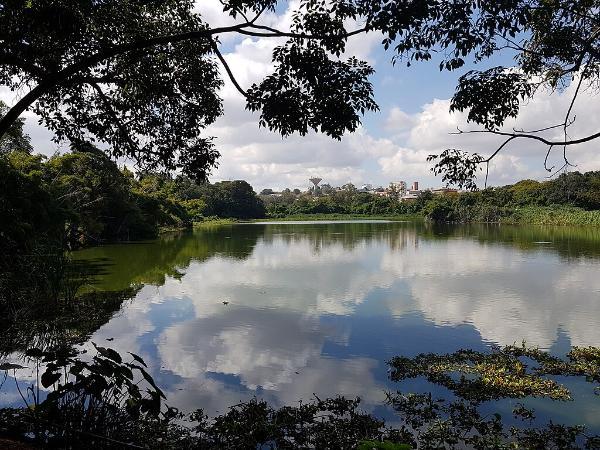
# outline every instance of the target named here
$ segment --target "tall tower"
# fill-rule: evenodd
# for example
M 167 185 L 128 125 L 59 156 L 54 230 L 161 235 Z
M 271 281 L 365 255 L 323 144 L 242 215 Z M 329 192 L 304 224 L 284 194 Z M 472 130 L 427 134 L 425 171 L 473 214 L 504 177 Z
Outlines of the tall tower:
M 313 192 L 317 193 L 316 192 L 319 184 L 322 180 L 322 178 L 316 177 L 312 177 L 314 178 L 310 178 L 309 180 L 314 186 Z

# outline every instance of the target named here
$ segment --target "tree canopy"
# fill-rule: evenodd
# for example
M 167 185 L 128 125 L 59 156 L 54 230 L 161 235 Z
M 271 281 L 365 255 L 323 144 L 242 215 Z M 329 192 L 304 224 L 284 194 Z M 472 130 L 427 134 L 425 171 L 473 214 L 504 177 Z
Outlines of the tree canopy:
M 15 120 L 7 130 L 4 135 L 0 136 L 0 155 L 6 154 L 9 152 L 17 149 L 21 151 L 30 152 L 32 149 L 29 136 L 23 132 L 24 119 L 20 118 Z M 0 100 L 0 117 L 4 116 L 8 110 L 8 108 L 6 104 Z
M 574 102 L 583 85 L 599 83 L 599 0 L 423 0 L 408 2 L 397 0 L 304 0 L 299 4 L 290 29 L 280 30 L 260 24 L 263 13 L 287 2 L 275 0 L 221 0 L 225 14 L 231 15 L 236 23 L 225 27 L 211 27 L 194 8 L 194 0 L 118 0 L 110 2 L 59 0 L 10 0 L 0 3 L 0 85 L 27 93 L 0 118 L 0 140 L 27 110 L 33 109 L 58 138 L 75 142 L 95 139 L 109 144 L 111 157 L 128 156 L 145 168 L 179 170 L 200 180 L 217 164 L 218 152 L 211 137 L 203 132 L 222 112 L 219 90 L 223 84 L 219 64 L 247 101 L 247 109 L 260 113 L 259 124 L 285 135 L 317 130 L 337 139 L 358 127 L 363 113 L 378 109 L 369 79 L 374 70 L 365 62 L 344 54 L 349 37 L 365 33 L 381 33 L 383 47 L 392 53 L 392 62 L 409 64 L 437 59 L 441 70 L 457 70 L 470 61 L 481 62 L 506 49 L 516 57 L 511 67 L 499 66 L 467 73 L 459 79 L 450 109 L 468 112 L 468 120 L 483 127 L 475 131 L 499 134 L 505 141 L 485 157 L 448 149 L 436 158 L 435 172 L 444 173 L 446 181 L 471 188 L 476 166 L 488 162 L 512 140 L 535 139 L 551 149 L 562 146 L 565 164 L 569 164 L 566 147 L 596 139 L 600 133 L 570 138 L 567 130 L 574 120 Z M 273 72 L 260 82 L 244 90 L 219 50 L 219 37 L 226 34 L 285 40 L 273 51 Z M 578 85 L 563 122 L 532 131 L 500 131 L 507 118 L 516 117 L 523 102 L 533 97 L 541 88 L 560 89 L 574 82 Z

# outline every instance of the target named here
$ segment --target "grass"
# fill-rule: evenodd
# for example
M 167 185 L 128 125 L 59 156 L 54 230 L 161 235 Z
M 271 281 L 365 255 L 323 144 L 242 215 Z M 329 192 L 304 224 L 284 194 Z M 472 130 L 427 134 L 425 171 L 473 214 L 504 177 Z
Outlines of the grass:
M 183 226 L 178 227 L 176 226 L 161 226 L 163 227 L 159 227 L 158 235 L 164 234 L 180 232 L 182 231 L 189 230 L 189 227 Z
M 515 224 L 555 225 L 562 225 L 600 226 L 600 211 L 588 211 L 581 208 L 558 205 L 557 206 L 543 207 L 531 206 L 515 208 L 514 212 L 508 217 L 503 219 L 500 223 Z
M 581 208 L 569 206 L 557 205 L 549 207 L 532 206 L 516 207 L 511 211 L 507 217 L 500 218 L 499 222 L 503 224 L 520 225 L 596 226 L 600 226 L 600 211 L 588 211 Z M 198 228 L 227 225 L 246 222 L 275 222 L 298 221 L 331 221 L 364 220 L 416 221 L 422 221 L 425 217 L 420 213 L 413 214 L 393 215 L 332 214 L 298 214 L 279 218 L 271 217 L 249 220 L 248 221 L 230 218 L 220 218 L 214 217 L 206 218 L 201 222 L 194 222 L 194 228 Z M 470 223 L 484 223 L 476 220 Z
M 201 222 L 194 222 L 193 225 L 194 228 L 200 228 L 216 226 L 237 224 L 241 222 L 240 220 L 232 218 L 225 218 L 209 217 L 211 218 L 206 218 Z

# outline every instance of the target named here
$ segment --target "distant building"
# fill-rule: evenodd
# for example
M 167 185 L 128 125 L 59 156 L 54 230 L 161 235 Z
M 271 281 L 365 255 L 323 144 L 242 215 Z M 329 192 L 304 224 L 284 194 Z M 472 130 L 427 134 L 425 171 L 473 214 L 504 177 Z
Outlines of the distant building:
M 439 188 L 437 189 L 432 189 L 431 192 L 435 195 L 454 195 L 458 194 L 459 191 L 457 189 L 445 188 Z
M 386 190 L 387 196 L 391 198 L 396 198 L 399 200 L 406 194 L 407 190 L 407 186 L 406 182 L 402 181 L 397 181 L 395 182 L 390 182 L 389 186 Z
M 313 186 L 310 187 L 309 190 L 313 195 L 319 195 L 320 193 L 320 189 L 319 184 L 322 180 L 322 178 L 320 177 L 313 177 L 309 179 L 309 181 Z
M 423 191 L 419 190 L 419 185 L 418 181 L 414 181 L 411 186 L 411 188 L 405 191 L 404 195 L 401 196 L 400 200 L 403 202 L 411 202 L 417 199 L 421 193 Z
M 420 192 L 421 191 L 408 191 L 405 195 L 400 198 L 401 202 L 411 202 L 417 200 L 419 196 Z

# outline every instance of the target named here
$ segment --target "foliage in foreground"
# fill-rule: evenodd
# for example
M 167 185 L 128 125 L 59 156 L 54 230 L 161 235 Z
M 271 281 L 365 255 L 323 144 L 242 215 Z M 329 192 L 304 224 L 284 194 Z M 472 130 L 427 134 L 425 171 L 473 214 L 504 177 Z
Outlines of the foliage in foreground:
M 21 438 L 26 433 L 33 433 L 35 442 L 57 447 L 90 445 L 96 448 L 109 448 L 133 445 L 156 448 L 256 448 L 261 445 L 271 448 L 352 448 L 362 439 L 378 440 L 395 437 L 396 433 L 385 429 L 383 422 L 358 409 L 360 401 L 341 398 L 312 401 L 295 407 L 273 408 L 263 401 L 255 400 L 232 407 L 227 414 L 210 420 L 200 409 L 186 418 L 174 409 L 165 405 L 165 396 L 148 372 L 145 362 L 138 355 L 130 354 L 126 360 L 114 350 L 94 345 L 95 353 L 90 359 L 66 349 L 48 350 L 30 349 L 25 354 L 40 367 L 45 368 L 36 385 L 30 385 L 22 396 L 27 408 L 0 410 L 0 434 Z M 16 378 L 20 365 L 2 364 L 0 369 L 5 371 L 4 382 L 10 370 Z M 40 387 L 51 390 L 42 402 L 39 392 Z
M 453 400 L 437 399 L 430 394 L 388 393 L 388 403 L 398 414 L 401 423 L 393 428 L 385 426 L 384 422 L 360 410 L 360 399 L 332 398 L 276 408 L 256 399 L 231 407 L 226 414 L 210 419 L 200 409 L 187 417 L 165 404 L 165 396 L 149 374 L 145 362 L 134 353 L 125 358 L 114 350 L 94 345 L 94 356 L 79 355 L 69 350 L 28 350 L 26 355 L 44 370 L 36 385 L 29 386 L 22 399 L 29 403 L 27 408 L 0 410 L 0 434 L 21 438 L 26 433 L 45 445 L 104 448 L 131 446 L 158 448 L 241 448 L 398 450 L 407 448 L 548 449 L 600 448 L 600 437 L 587 435 L 584 426 L 566 426 L 551 422 L 541 426 L 535 423 L 535 412 L 519 403 L 512 413 L 524 425 L 507 427 L 499 414 L 483 415 L 479 408 L 483 402 L 503 398 L 525 398 L 535 396 L 565 401 L 569 398 L 569 390 L 546 376 L 551 375 L 583 376 L 591 383 L 600 384 L 600 349 L 575 347 L 564 360 L 525 346 L 511 346 L 485 353 L 464 350 L 448 355 L 425 354 L 412 358 L 396 358 L 390 362 L 393 380 L 421 377 L 448 388 L 454 395 Z M 16 376 L 20 365 L 1 364 L 5 381 L 10 370 Z M 48 395 L 42 402 L 38 387 L 51 389 Z

